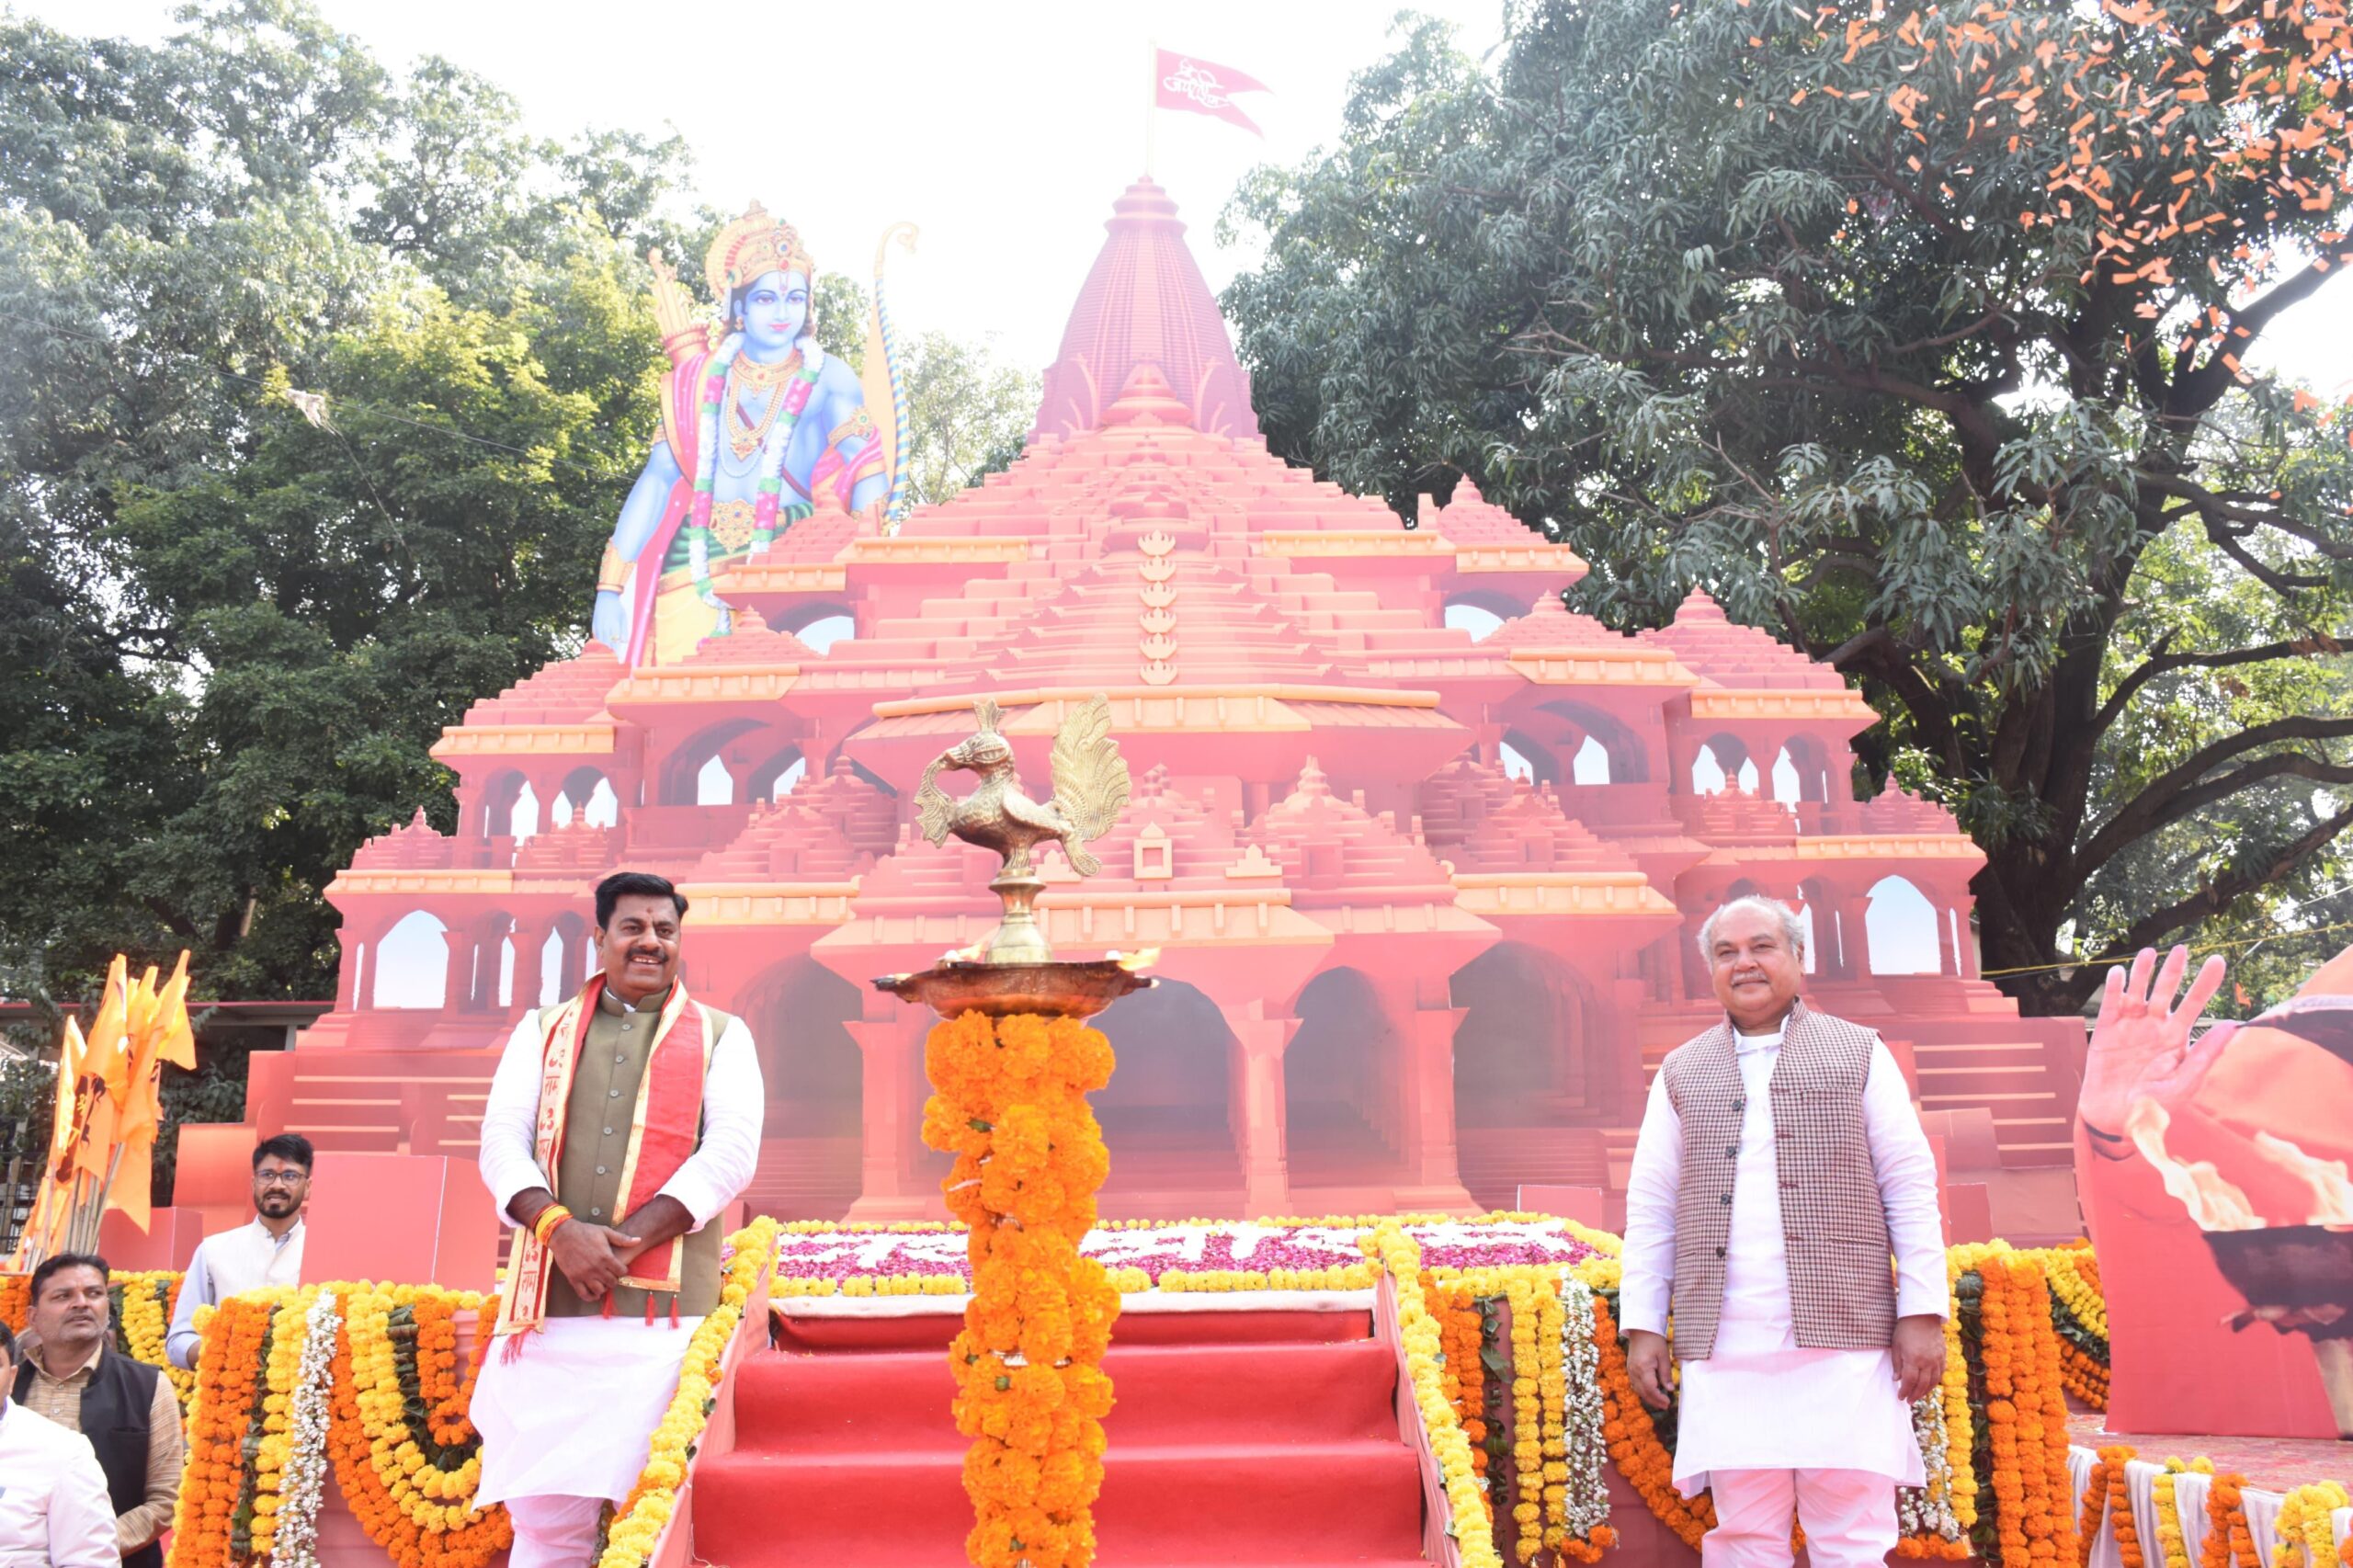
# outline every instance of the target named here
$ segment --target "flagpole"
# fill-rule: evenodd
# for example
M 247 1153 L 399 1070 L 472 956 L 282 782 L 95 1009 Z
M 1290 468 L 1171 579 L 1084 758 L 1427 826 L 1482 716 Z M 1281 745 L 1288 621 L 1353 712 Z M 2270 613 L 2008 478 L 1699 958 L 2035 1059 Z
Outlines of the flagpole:
M 1146 133 L 1144 176 L 1147 180 L 1152 179 L 1154 162 L 1156 130 L 1156 114 L 1158 85 L 1158 47 L 1155 39 L 1148 40 L 1148 89 L 1146 102 Z

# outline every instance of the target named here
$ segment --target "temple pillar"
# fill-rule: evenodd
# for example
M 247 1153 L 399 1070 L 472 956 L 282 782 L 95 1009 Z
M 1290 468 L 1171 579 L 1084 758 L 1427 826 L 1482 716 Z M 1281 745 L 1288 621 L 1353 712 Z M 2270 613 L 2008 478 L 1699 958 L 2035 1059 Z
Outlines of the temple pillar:
M 1239 1087 L 1240 1115 L 1234 1130 L 1243 1167 L 1245 1213 L 1254 1216 L 1281 1215 L 1290 1210 L 1290 1199 L 1285 1128 L 1284 1055 L 1301 1023 L 1297 1017 L 1268 1017 L 1263 999 L 1242 1004 L 1221 1004 L 1221 1011 L 1238 1045 L 1241 1069 Z
M 1857 892 L 1845 888 L 1834 889 L 1825 903 L 1836 915 L 1836 936 L 1841 958 L 1840 976 L 1854 981 L 1867 980 L 1870 976 L 1867 920 L 1870 900 L 1868 892 Z
M 371 928 L 363 928 L 347 916 L 338 933 L 340 951 L 338 1008 L 346 1013 L 366 1010 L 373 1006 L 368 982 L 374 944 L 381 933 Z
M 445 926 L 442 934 L 447 952 L 442 1011 L 446 1013 L 472 1012 L 475 1007 L 475 990 L 479 970 L 479 945 L 474 934 L 463 927 Z
M 1466 1210 L 1476 1206 L 1461 1181 L 1458 1164 L 1453 1041 L 1468 1009 L 1453 1006 L 1448 982 L 1442 977 L 1390 982 L 1380 986 L 1382 1003 L 1396 1035 L 1398 1084 L 1404 1117 L 1402 1143 L 1404 1169 L 1394 1192 L 1400 1210 Z
M 920 1136 L 919 1119 L 909 1111 L 921 1103 L 914 1091 L 920 1081 L 923 1039 L 936 1019 L 926 1007 L 892 1006 L 877 998 L 869 1001 L 886 1009 L 882 1017 L 847 1022 L 844 1026 L 861 1049 L 862 1069 L 860 1191 L 847 1218 L 854 1222 L 881 1222 L 926 1218 L 931 1205 L 931 1194 L 919 1188 L 911 1175 L 910 1144 Z
M 544 951 L 553 923 L 551 917 L 533 921 L 517 920 L 512 932 L 517 956 L 513 987 L 513 1006 L 518 1009 L 535 1008 L 540 1006 L 544 983 Z

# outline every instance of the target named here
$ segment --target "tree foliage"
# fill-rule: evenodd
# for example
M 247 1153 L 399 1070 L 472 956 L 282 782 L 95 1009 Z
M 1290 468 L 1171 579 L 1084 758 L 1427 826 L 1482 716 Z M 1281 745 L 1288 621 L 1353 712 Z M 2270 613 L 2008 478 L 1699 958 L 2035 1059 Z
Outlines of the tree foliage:
M 91 994 L 111 952 L 163 962 L 187 946 L 207 996 L 331 995 L 336 951 L 323 887 L 364 840 L 422 810 L 447 827 L 452 780 L 426 748 L 472 702 L 576 647 L 597 555 L 654 436 L 659 349 L 648 303 L 647 250 L 698 263 L 723 215 L 688 205 L 684 143 L 598 129 L 560 142 L 533 132 L 499 86 L 438 58 L 396 75 L 300 0 L 204 0 L 160 47 L 80 37 L 0 15 L 0 836 L 18 894 L 0 915 L 0 994 L 74 1001 Z M 863 297 L 849 278 L 829 275 L 818 287 L 823 341 L 855 359 L 864 328 Z
M 1526 0 L 1487 66 L 1463 57 L 1436 23 L 1410 22 L 1393 56 L 1358 78 L 1336 147 L 1246 183 L 1225 222 L 1264 235 L 1267 261 L 1227 293 L 1271 442 L 1350 486 L 1404 503 L 1461 474 L 1595 563 L 1577 597 L 1617 625 L 1656 624 L 1694 584 L 1859 681 L 1886 717 L 1862 744 L 1870 767 L 1951 802 L 1989 858 L 1975 884 L 1985 961 L 2030 1007 L 2073 1009 L 2098 978 L 2063 960 L 2179 937 L 2253 931 L 2343 874 L 2337 838 L 2353 821 L 2353 711 L 2344 663 L 2353 477 L 2347 410 L 2245 371 L 2247 348 L 2344 262 L 2346 33 L 2337 0 L 2092 9 L 2060 0 L 1949 6 L 1754 0 Z

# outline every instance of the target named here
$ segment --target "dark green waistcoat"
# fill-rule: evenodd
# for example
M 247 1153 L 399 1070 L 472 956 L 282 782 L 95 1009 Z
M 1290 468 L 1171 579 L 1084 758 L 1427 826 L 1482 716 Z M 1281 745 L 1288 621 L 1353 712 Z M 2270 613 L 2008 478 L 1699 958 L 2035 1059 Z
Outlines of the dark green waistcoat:
M 556 1199 L 581 1221 L 619 1227 L 625 1198 L 620 1184 L 628 1152 L 632 1114 L 661 1009 L 653 1000 L 636 1012 L 625 1012 L 614 999 L 601 994 L 574 1072 L 566 1111 L 565 1133 L 557 1173 Z M 715 1222 L 682 1237 L 681 1286 L 675 1307 L 680 1315 L 704 1316 L 716 1308 L 720 1295 L 722 1226 Z M 585 1301 L 557 1270 L 549 1287 L 547 1312 L 550 1317 L 595 1316 L 607 1311 L 604 1302 Z M 669 1294 L 623 1287 L 613 1291 L 612 1316 L 643 1318 L 652 1294 L 654 1312 L 666 1319 L 673 1307 Z M 729 1017 L 698 1002 L 709 1018 L 714 1041 L 729 1027 Z M 689 1026 L 683 1017 L 675 1028 L 684 1032 Z

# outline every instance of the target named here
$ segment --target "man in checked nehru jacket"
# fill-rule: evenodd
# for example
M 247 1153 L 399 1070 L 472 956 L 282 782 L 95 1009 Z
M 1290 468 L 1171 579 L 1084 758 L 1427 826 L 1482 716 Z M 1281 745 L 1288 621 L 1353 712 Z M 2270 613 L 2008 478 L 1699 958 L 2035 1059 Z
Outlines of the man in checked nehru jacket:
M 1816 1568 L 1876 1568 L 1897 1542 L 1895 1487 L 1925 1480 L 1907 1404 L 1941 1383 L 1948 1292 L 1933 1157 L 1897 1064 L 1874 1031 L 1808 1009 L 1801 1000 L 1805 928 L 1786 904 L 1753 896 L 1730 902 L 1707 920 L 1699 941 L 1727 1017 L 1668 1055 L 1654 1082 L 1630 1175 L 1621 1306 L 1631 1380 L 1644 1402 L 1663 1410 L 1673 1401 L 1670 1357 L 1681 1363 L 1681 1400 L 1674 1481 L 1686 1497 L 1711 1485 L 1718 1523 L 1702 1541 L 1703 1568 L 1779 1568 L 1790 1562 L 1793 1513 Z

